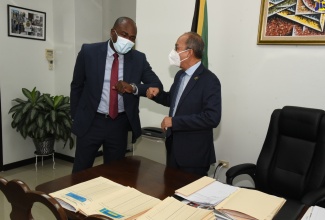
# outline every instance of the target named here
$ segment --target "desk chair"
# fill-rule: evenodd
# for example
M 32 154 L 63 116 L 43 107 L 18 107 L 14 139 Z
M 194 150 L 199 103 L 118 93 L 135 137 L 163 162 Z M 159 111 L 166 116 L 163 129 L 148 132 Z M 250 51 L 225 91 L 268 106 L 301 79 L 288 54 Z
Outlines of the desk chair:
M 14 180 L 8 181 L 4 178 L 0 177 L 0 189 L 6 197 L 9 203 L 11 203 L 12 209 L 10 216 L 11 220 L 30 220 L 34 219 L 31 212 L 32 207 L 36 201 L 45 205 L 53 214 L 57 220 L 66 220 L 68 219 L 66 215 L 65 211 L 62 207 L 57 201 L 57 200 L 45 193 L 38 191 L 31 190 L 23 181 L 18 180 Z M 112 220 L 111 218 L 100 215 L 92 215 L 85 218 L 85 220 Z
M 37 202 L 44 204 L 53 214 L 58 220 L 66 220 L 67 218 L 64 210 L 58 202 L 53 198 L 46 194 L 42 192 L 30 190 L 30 188 L 23 182 L 19 180 L 12 180 L 8 182 L 5 178 L 0 177 L 0 189 L 6 197 L 9 203 L 11 203 L 12 209 L 10 216 L 12 220 L 29 220 L 33 219 L 31 211 L 33 204 Z
M 318 204 L 325 200 L 325 114 L 324 110 L 290 106 L 286 106 L 281 109 L 274 110 L 271 117 L 266 137 L 256 164 L 241 164 L 230 168 L 226 173 L 226 180 L 228 184 L 232 184 L 235 177 L 242 174 L 247 174 L 252 177 L 256 189 L 261 191 L 287 199 L 285 205 L 287 210 L 288 216 L 282 216 L 277 219 L 296 219 L 288 217 L 297 215 L 305 205 L 310 206 Z

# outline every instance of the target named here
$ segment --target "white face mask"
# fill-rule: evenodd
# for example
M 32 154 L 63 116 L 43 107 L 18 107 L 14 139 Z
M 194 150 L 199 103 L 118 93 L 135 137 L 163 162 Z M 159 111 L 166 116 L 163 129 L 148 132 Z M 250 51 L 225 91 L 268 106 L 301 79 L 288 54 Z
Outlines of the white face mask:
M 188 50 L 190 49 L 187 49 L 178 53 L 173 49 L 170 53 L 169 55 L 169 59 L 170 65 L 174 65 L 178 67 L 180 67 L 180 63 L 185 60 L 189 58 L 189 57 L 186 58 L 182 60 L 180 60 L 180 58 L 179 54 L 187 51 Z
M 117 53 L 121 54 L 125 54 L 125 53 L 129 52 L 134 45 L 135 44 L 131 41 L 125 38 L 119 36 L 115 30 L 114 30 L 117 36 L 117 39 L 115 43 L 114 43 L 112 39 L 112 42 L 114 47 Z

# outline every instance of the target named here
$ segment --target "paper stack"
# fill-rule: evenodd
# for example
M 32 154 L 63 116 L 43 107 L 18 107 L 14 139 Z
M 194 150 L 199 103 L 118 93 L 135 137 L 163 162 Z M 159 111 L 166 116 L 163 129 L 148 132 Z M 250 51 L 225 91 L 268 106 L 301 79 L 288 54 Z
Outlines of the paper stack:
M 242 219 L 265 220 L 269 220 L 273 218 L 284 204 L 286 200 L 282 198 L 271 195 L 255 190 L 240 188 L 216 206 L 214 208 L 231 216 L 235 219 Z
M 105 215 L 111 218 L 123 220 L 124 219 L 135 219 L 135 217 L 142 214 L 156 205 L 160 202 L 160 200 L 151 196 L 145 194 L 133 188 L 123 186 L 103 177 L 99 177 L 58 191 L 50 194 L 50 195 L 58 200 L 63 207 L 72 211 L 79 212 L 87 216 L 94 214 L 98 214 Z
M 139 220 L 164 220 L 168 219 L 183 220 L 215 220 L 215 218 L 214 214 L 212 210 L 208 210 L 197 208 L 192 207 L 181 202 L 172 197 L 168 197 L 151 209 L 136 219 Z
M 201 204 L 209 204 L 214 205 L 214 209 L 225 215 L 223 219 L 234 219 L 238 220 L 243 219 L 265 220 L 272 219 L 284 204 L 286 200 L 284 199 L 255 190 L 248 189 L 231 186 L 221 183 L 209 177 L 202 177 L 202 178 L 181 188 L 176 190 L 176 194 L 187 200 Z
M 189 201 L 203 205 L 216 205 L 222 201 L 229 196 L 238 189 L 240 188 L 238 187 L 233 186 L 225 184 L 224 184 L 210 177 L 205 176 L 175 191 L 175 194 Z
M 325 218 L 325 209 L 321 207 L 317 206 L 312 206 L 308 208 L 308 209 L 304 215 L 301 220 L 324 220 Z

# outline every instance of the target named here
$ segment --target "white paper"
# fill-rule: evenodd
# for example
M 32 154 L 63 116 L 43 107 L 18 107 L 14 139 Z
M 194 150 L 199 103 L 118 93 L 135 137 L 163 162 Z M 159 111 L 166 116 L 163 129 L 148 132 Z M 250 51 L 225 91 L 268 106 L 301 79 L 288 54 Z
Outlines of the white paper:
M 325 218 L 325 209 L 317 206 L 313 206 L 309 208 L 306 212 L 302 218 L 302 220 L 324 220 Z
M 232 186 L 230 185 L 224 184 L 218 181 L 214 181 L 214 182 L 201 189 L 194 193 L 189 196 L 184 196 L 180 194 L 177 193 L 175 194 L 187 200 L 200 204 L 206 204 L 215 205 L 219 203 L 226 198 L 231 194 L 236 191 L 239 187 Z

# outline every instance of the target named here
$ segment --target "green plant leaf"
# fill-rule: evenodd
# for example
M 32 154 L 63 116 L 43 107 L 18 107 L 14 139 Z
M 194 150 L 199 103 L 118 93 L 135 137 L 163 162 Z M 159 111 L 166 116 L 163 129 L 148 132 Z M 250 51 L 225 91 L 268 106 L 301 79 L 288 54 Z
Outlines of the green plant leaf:
M 32 92 L 25 88 L 22 88 L 22 92 L 25 96 L 26 97 L 31 101 L 33 99 L 32 96 Z M 33 91 L 37 90 L 36 89 L 36 87 L 34 87 Z
M 70 101 L 70 97 L 69 96 L 65 96 L 63 102 L 64 103 L 66 104 L 67 102 L 69 105 Z
M 36 129 L 37 127 L 35 123 L 30 124 L 27 128 L 27 132 L 28 134 L 32 134 Z
M 14 128 L 18 127 L 17 126 L 17 122 L 16 124 L 13 120 L 11 123 L 11 127 Z
M 74 140 L 71 132 L 72 122 L 70 114 L 70 97 L 62 95 L 52 96 L 49 94 L 42 94 L 34 87 L 32 91 L 25 88 L 22 89 L 23 94 L 28 100 L 24 100 L 19 98 L 12 100 L 18 103 L 11 108 L 10 109 L 8 114 L 12 114 L 12 119 L 11 126 L 25 138 L 29 137 L 43 140 L 49 136 L 53 136 L 57 140 L 63 140 L 65 145 L 69 142 L 70 150 L 74 145 Z
M 27 132 L 24 131 L 24 130 L 20 130 L 22 131 L 20 132 L 23 138 L 26 139 L 27 137 Z
M 53 133 L 52 130 L 51 126 L 50 121 L 46 120 L 45 123 L 45 129 L 47 133 L 51 133 L 52 134 Z
M 30 110 L 32 107 L 32 103 L 26 103 L 22 110 L 23 114 Z
M 30 120 L 33 121 L 34 121 L 34 120 L 36 117 L 38 112 L 37 109 L 33 108 L 32 107 L 30 114 Z
M 74 140 L 70 135 L 69 140 L 70 147 L 69 145 L 70 149 L 72 149 L 74 145 Z
M 24 126 L 21 126 L 20 130 L 19 128 L 21 135 L 22 135 L 25 140 L 28 134 L 27 130 L 27 126 L 26 125 L 22 125 Z
M 52 122 L 55 122 L 57 117 L 56 118 L 56 113 L 53 109 L 50 113 L 50 117 Z
M 62 110 L 66 109 L 69 110 L 70 108 L 70 104 L 69 103 L 63 104 L 56 109 Z
M 46 103 L 53 108 L 54 103 L 52 98 L 51 98 L 49 94 L 44 94 L 43 96 Z
M 63 111 L 58 111 L 57 114 L 58 117 L 61 118 L 69 118 L 69 115 L 66 115 L 68 114 Z
M 44 116 L 41 114 L 39 114 L 36 121 L 38 127 L 41 128 L 43 127 L 44 123 Z
M 35 91 L 34 93 L 34 89 L 32 93 L 34 102 L 35 103 L 38 101 L 42 100 L 42 97 L 40 100 L 41 95 L 39 91 Z
M 13 119 L 15 123 L 19 123 L 22 118 L 22 114 L 23 116 L 22 111 L 20 111 L 15 114 Z
M 40 96 L 40 92 L 36 90 L 36 87 L 34 87 L 34 88 L 31 92 L 30 94 L 31 96 L 30 102 L 31 101 L 33 105 L 35 104 Z
M 24 103 L 28 102 L 19 98 L 18 98 L 11 100 L 19 103 L 21 104 Z
M 39 108 L 37 109 L 45 109 L 46 108 L 44 103 L 43 102 L 39 102 L 34 106 L 37 107 Z
M 62 102 L 64 97 L 61 95 L 59 96 L 55 96 L 54 99 L 54 103 L 53 108 L 56 109 L 59 107 Z
M 14 106 L 9 110 L 8 114 L 19 111 L 23 108 L 24 105 L 22 104 L 18 104 Z
M 63 122 L 66 127 L 70 129 L 71 129 L 72 123 L 71 121 L 65 118 L 63 118 Z

